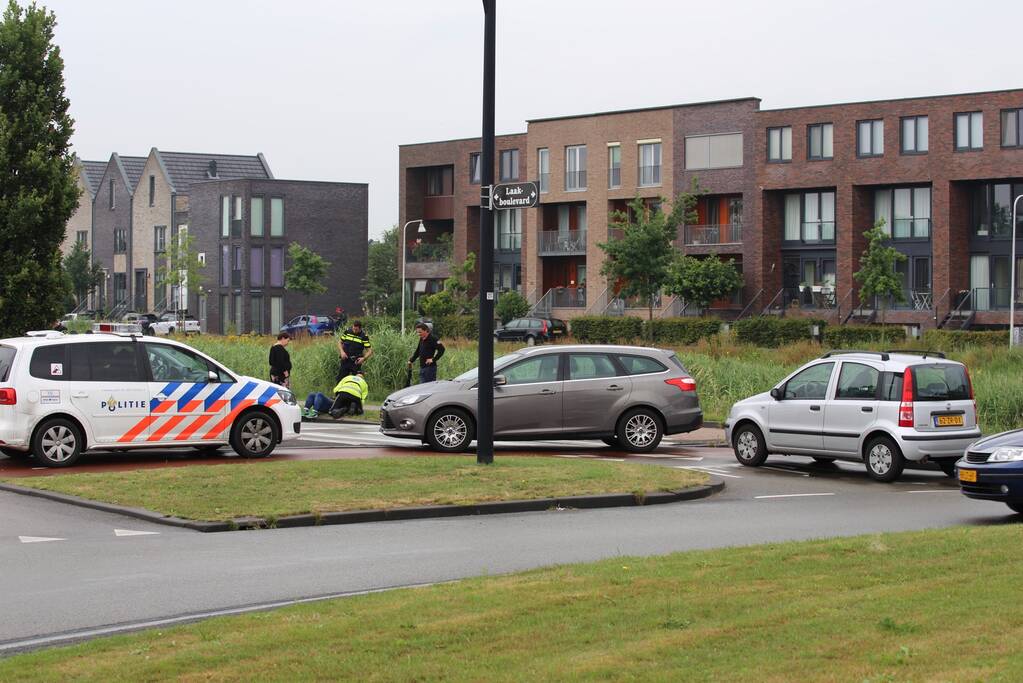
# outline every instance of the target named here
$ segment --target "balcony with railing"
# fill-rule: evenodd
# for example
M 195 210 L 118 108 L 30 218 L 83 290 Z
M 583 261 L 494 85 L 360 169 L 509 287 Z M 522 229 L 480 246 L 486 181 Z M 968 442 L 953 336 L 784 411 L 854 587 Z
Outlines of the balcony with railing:
M 741 243 L 742 235 L 742 223 L 734 223 L 722 225 L 684 225 L 684 245 L 689 246 L 719 245 L 726 244 L 736 244 Z
M 835 243 L 835 222 L 831 221 L 814 221 L 802 223 L 802 242 L 810 244 L 823 243 Z
M 973 288 L 971 301 L 966 304 L 976 311 L 1008 311 L 1010 307 L 1010 296 L 1011 288 L 1007 287 L 999 288 Z M 1016 310 L 1023 310 L 1023 288 L 1018 287 L 1015 304 Z
M 621 167 L 613 167 L 609 168 L 608 181 L 608 189 L 621 188 Z
M 836 288 L 832 285 L 803 285 L 795 287 L 786 287 L 781 290 L 775 300 L 768 308 L 779 307 L 783 309 L 792 308 L 817 309 L 829 310 L 835 308 L 838 301 Z
M 587 173 L 584 169 L 579 171 L 567 171 L 565 174 L 565 191 L 581 191 L 587 189 Z
M 452 252 L 452 242 L 449 240 L 438 242 L 420 242 L 413 245 L 406 253 L 406 258 L 409 263 L 429 263 L 446 262 L 450 259 Z
M 545 230 L 539 233 L 539 256 L 586 255 L 587 230 L 571 230 L 567 231 Z
M 640 187 L 656 186 L 661 184 L 661 164 L 655 165 L 643 165 L 639 166 L 639 174 L 638 183 Z

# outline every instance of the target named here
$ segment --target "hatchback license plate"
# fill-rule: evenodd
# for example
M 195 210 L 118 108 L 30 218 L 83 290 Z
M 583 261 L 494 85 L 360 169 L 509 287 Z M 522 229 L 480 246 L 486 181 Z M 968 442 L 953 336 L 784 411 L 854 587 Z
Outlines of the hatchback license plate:
M 962 415 L 941 415 L 935 417 L 935 425 L 939 427 L 964 426 L 964 419 Z
M 973 470 L 967 470 L 959 469 L 959 480 L 965 482 L 976 483 L 977 479 L 977 471 Z

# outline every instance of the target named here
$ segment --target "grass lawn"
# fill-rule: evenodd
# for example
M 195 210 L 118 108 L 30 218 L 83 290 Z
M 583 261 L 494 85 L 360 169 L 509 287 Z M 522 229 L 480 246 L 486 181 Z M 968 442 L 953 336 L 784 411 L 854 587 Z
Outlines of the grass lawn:
M 0 660 L 0 681 L 254 680 L 513 681 L 550 680 L 762 681 L 1017 681 L 1023 679 L 1023 616 L 1014 606 L 1023 598 L 1018 557 L 1023 531 L 1014 525 L 952 529 L 684 553 L 654 558 L 623 558 L 414 589 L 374 594 L 112 638 Z
M 677 490 L 705 483 L 707 476 L 687 470 L 594 460 L 535 457 L 498 457 L 491 466 L 478 466 L 474 458 L 465 456 L 425 456 L 358 460 L 256 462 L 121 472 L 71 474 L 51 477 L 21 478 L 11 483 L 198 520 L 224 520 L 251 515 L 272 519 L 292 514 L 393 508 L 426 505 L 461 505 L 485 502 L 606 493 L 626 493 Z

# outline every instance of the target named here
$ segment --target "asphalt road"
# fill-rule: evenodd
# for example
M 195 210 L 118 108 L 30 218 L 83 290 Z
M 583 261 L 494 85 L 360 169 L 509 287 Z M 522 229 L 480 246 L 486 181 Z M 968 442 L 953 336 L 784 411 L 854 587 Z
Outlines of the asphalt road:
M 293 600 L 428 583 L 622 555 L 651 555 L 683 550 L 964 524 L 1015 523 L 1019 518 L 1000 505 L 969 500 L 960 495 L 953 481 L 934 471 L 909 471 L 897 484 L 885 485 L 869 480 L 860 465 L 817 465 L 807 458 L 773 458 L 758 470 L 740 467 L 727 449 L 665 444 L 654 457 L 627 457 L 654 465 L 698 469 L 726 480 L 726 491 L 706 500 L 641 508 L 576 510 L 290 529 L 208 534 L 160 526 L 0 491 L 0 606 L 0 653 L 105 633 L 198 618 L 225 610 L 259 608 Z M 303 443 L 286 445 L 282 452 L 318 447 L 318 457 L 364 457 L 372 452 L 360 442 L 389 448 L 369 427 L 328 425 L 307 431 Z M 600 443 L 584 442 L 548 451 L 561 457 L 615 457 Z M 547 450 L 540 443 L 513 446 Z M 417 442 L 402 445 L 420 452 Z

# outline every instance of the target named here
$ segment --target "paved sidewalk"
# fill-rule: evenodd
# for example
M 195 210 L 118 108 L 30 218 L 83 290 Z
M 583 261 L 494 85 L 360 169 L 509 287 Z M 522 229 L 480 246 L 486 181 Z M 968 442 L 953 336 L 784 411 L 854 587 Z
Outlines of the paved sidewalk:
M 708 445 L 725 445 L 724 429 L 715 427 L 702 427 L 702 428 L 683 434 L 669 435 L 666 439 L 676 443 Z

